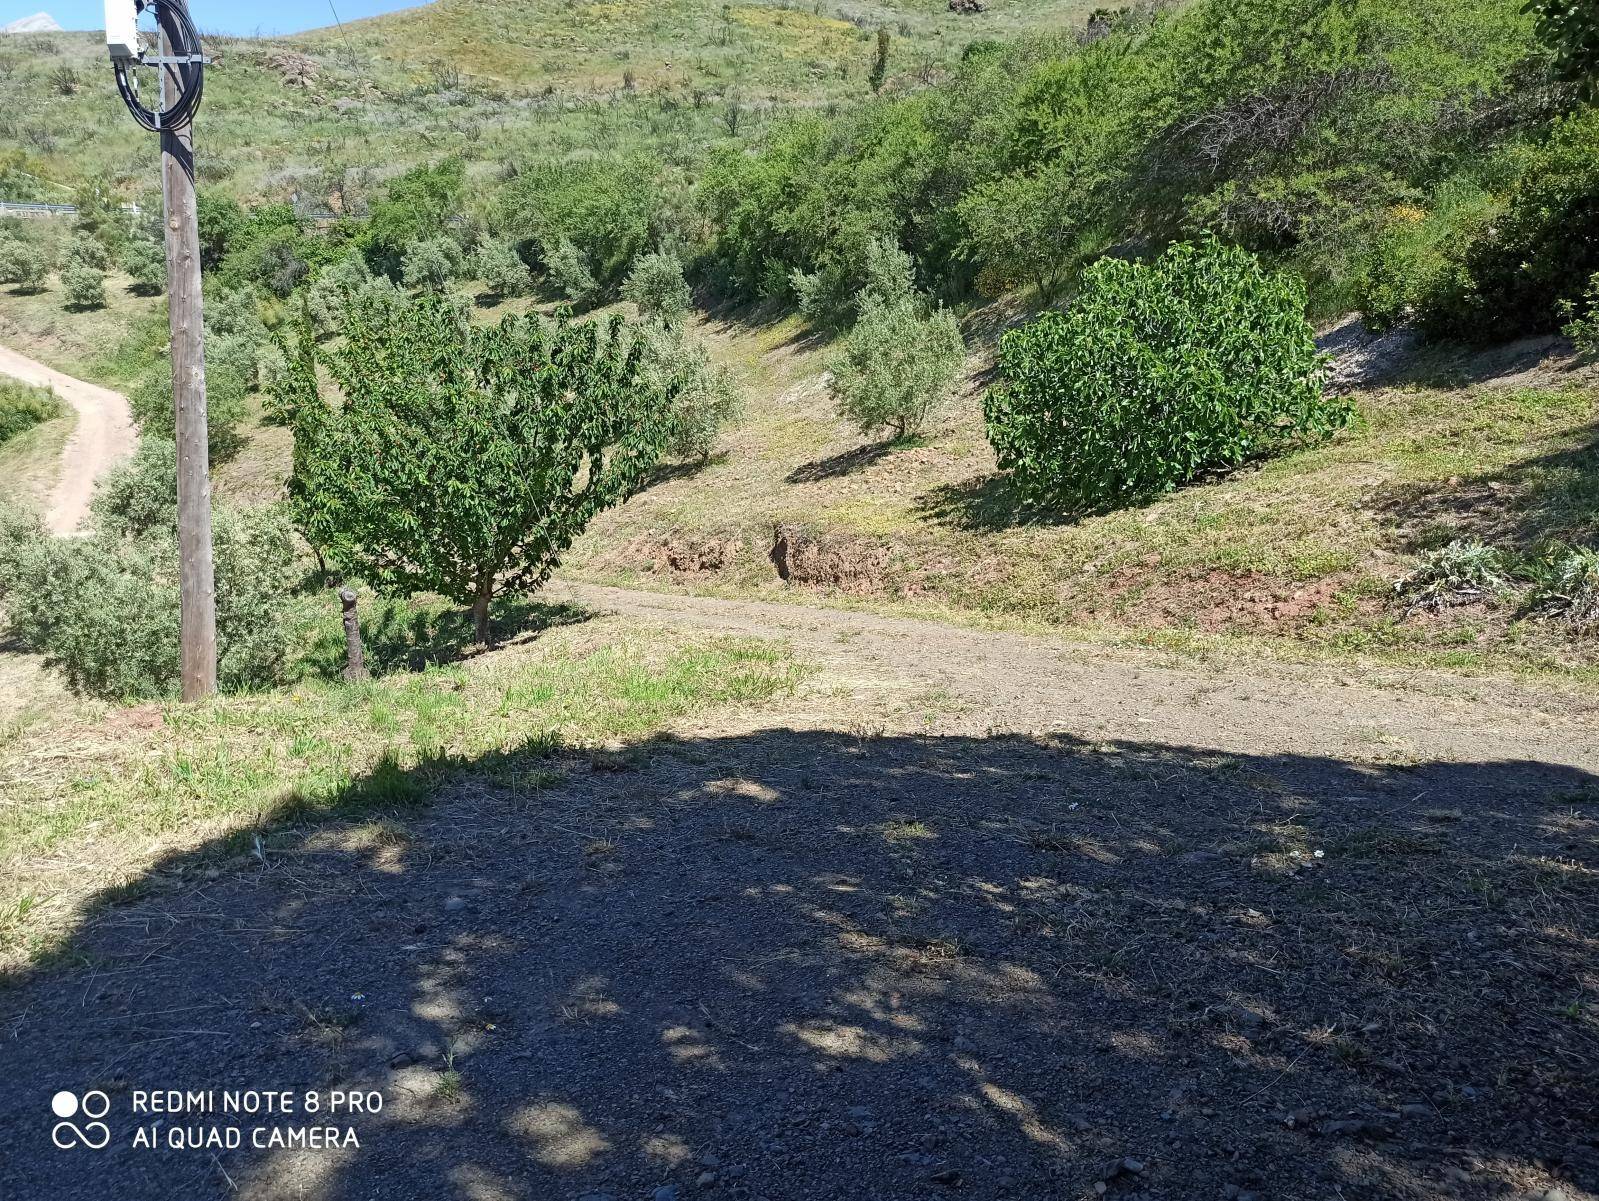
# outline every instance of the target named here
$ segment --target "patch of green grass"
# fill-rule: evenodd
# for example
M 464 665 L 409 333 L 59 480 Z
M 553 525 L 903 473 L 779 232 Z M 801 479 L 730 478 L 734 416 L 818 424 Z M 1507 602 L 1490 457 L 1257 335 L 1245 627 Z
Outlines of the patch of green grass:
M 135 871 L 151 855 L 234 833 L 233 850 L 246 851 L 254 832 L 278 824 L 390 811 L 418 804 L 442 781 L 463 769 L 482 768 L 499 780 L 548 768 L 560 750 L 645 738 L 678 719 L 720 706 L 756 704 L 792 689 L 801 675 L 784 651 L 770 643 L 721 638 L 691 640 L 662 632 L 608 628 L 601 646 L 578 625 L 478 660 L 351 685 L 310 681 L 282 691 L 162 708 L 159 730 L 85 734 L 84 745 L 63 756 L 59 739 L 43 729 L 0 747 L 0 782 L 9 800 L 0 813 L 0 933 L 0 964 L 19 958 L 34 934 L 63 927 L 94 882 L 59 858 L 70 848 L 72 863 L 99 862 L 108 872 Z

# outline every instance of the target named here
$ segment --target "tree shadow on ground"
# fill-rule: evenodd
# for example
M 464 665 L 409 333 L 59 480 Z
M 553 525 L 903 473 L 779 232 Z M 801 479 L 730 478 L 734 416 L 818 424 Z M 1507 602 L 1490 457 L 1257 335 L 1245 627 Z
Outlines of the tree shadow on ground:
M 726 463 L 729 456 L 725 450 L 700 458 L 675 462 L 666 462 L 658 464 L 649 474 L 645 482 L 643 490 L 647 490 L 673 481 L 696 478 L 708 468 Z
M 1599 422 L 1584 433 L 1582 443 L 1532 455 L 1503 470 L 1450 479 L 1394 483 L 1377 490 L 1371 505 L 1394 528 L 1396 546 L 1407 551 L 1427 550 L 1453 538 L 1474 537 L 1507 550 L 1527 555 L 1552 542 L 1592 545 L 1599 537 Z
M 480 651 L 470 611 L 441 601 L 432 603 L 367 595 L 361 597 L 360 622 L 367 668 L 376 676 L 396 671 L 418 671 L 463 660 Z M 579 605 L 563 602 L 544 602 L 521 596 L 508 596 L 494 602 L 493 627 L 497 646 L 515 645 L 531 640 L 548 630 L 591 620 L 593 612 Z M 325 623 L 303 661 L 307 673 L 329 679 L 340 677 L 346 663 L 346 642 L 338 623 Z
M 1091 515 L 1089 511 L 1052 510 L 1026 501 L 1009 472 L 992 472 L 933 488 L 915 499 L 915 511 L 920 518 L 958 530 L 981 533 L 997 533 L 1026 526 L 1072 525 Z
M 1223 1198 L 1481 1198 L 1599 1187 L 1598 824 L 1599 776 L 1539 761 L 1388 765 L 1303 755 L 1234 756 L 1185 746 L 1025 736 L 876 736 L 777 728 L 721 738 L 659 739 L 605 758 L 563 754 L 538 739 L 516 753 L 361 782 L 346 803 L 382 821 L 277 828 L 244 860 L 226 861 L 238 838 L 169 856 L 77 930 L 73 957 L 0 994 L 0 1195 L 34 1199 L 303 1198 L 905 1198 Z M 131 1089 L 375 1089 L 383 1112 L 297 1120 L 173 1117 L 170 1126 L 242 1125 L 243 1148 L 132 1150 Z M 96 1154 L 51 1153 L 49 1105 L 57 1088 L 109 1092 L 112 1145 Z M 359 1150 L 252 1150 L 251 1128 L 329 1123 L 357 1131 Z M 422 791 L 430 806 L 394 807 Z
M 800 465 L 786 476 L 784 482 L 790 484 L 817 483 L 845 477 L 853 473 L 870 467 L 896 451 L 916 444 L 914 439 L 893 438 L 863 446 Z

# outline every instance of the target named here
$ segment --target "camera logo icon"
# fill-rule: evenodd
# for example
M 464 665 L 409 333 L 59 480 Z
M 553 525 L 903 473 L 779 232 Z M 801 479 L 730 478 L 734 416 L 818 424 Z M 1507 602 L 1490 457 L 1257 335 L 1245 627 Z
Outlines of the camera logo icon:
M 91 1090 L 81 1097 L 70 1091 L 63 1090 L 55 1094 L 51 1101 L 51 1110 L 59 1120 L 51 1131 L 52 1142 L 58 1149 L 67 1150 L 81 1145 L 87 1149 L 98 1150 L 105 1148 L 110 1140 L 110 1129 L 102 1120 L 110 1110 L 109 1097 L 103 1091 Z M 80 1118 L 88 1119 L 81 1125 L 71 1119 Z

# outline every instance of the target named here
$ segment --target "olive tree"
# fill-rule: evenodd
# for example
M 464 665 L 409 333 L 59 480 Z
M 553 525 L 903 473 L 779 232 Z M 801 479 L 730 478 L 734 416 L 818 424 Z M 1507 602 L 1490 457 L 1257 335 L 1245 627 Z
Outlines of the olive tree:
M 927 310 L 915 295 L 886 301 L 874 293 L 865 293 L 860 302 L 860 319 L 828 361 L 830 389 L 839 414 L 867 433 L 887 427 L 899 439 L 916 432 L 931 413 L 954 392 L 965 362 L 965 347 L 956 317 L 947 309 Z
M 679 383 L 646 378 L 643 346 L 624 334 L 621 321 L 577 323 L 530 314 L 508 317 L 497 326 L 474 326 L 459 303 L 431 294 L 414 299 L 369 290 L 349 300 L 337 342 L 319 345 L 305 320 L 280 382 L 277 403 L 291 423 L 295 443 L 290 495 L 294 515 L 308 541 L 331 562 L 356 570 L 382 589 L 401 593 L 436 592 L 471 608 L 479 642 L 490 642 L 490 602 L 506 592 L 533 592 L 545 582 L 564 551 L 597 513 L 625 499 L 642 483 L 662 452 Z M 325 399 L 318 387 L 319 367 L 336 386 L 339 396 Z

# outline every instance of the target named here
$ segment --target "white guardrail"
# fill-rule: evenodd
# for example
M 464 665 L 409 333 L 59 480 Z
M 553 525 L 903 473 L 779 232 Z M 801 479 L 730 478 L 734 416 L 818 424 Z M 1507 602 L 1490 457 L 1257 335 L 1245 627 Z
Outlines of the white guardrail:
M 34 217 L 43 218 L 75 215 L 78 209 L 72 205 L 0 201 L 0 216 Z

